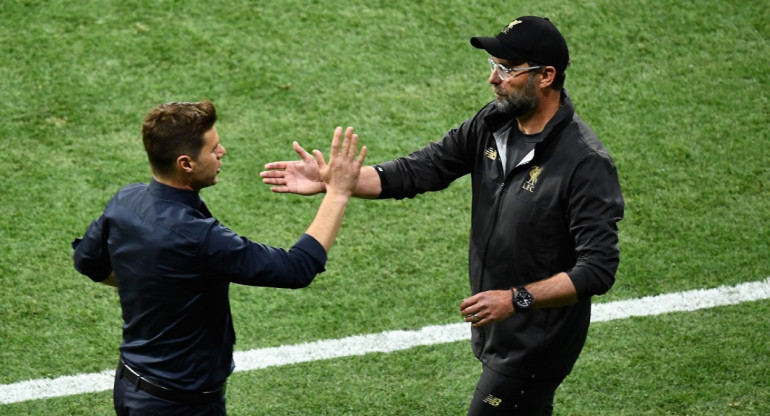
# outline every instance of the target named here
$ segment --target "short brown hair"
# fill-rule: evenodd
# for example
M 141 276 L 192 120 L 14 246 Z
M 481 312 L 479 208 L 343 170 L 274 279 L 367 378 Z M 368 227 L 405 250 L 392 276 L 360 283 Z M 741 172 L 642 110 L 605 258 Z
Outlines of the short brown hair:
M 143 142 L 153 171 L 162 174 L 170 174 L 177 159 L 180 155 L 188 155 L 197 160 L 204 143 L 204 134 L 212 128 L 217 119 L 216 109 L 211 101 L 203 100 L 199 102 L 173 102 L 162 104 L 148 113 L 143 124 L 142 130 Z

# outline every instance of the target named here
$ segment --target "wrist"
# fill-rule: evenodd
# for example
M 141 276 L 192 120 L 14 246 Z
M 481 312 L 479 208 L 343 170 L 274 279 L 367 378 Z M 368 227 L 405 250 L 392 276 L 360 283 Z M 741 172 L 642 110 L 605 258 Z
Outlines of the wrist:
M 515 313 L 524 313 L 532 309 L 534 302 L 534 298 L 531 293 L 527 291 L 525 287 L 523 285 L 510 288 L 512 295 L 512 302 Z
M 352 196 L 352 192 L 348 190 L 332 189 L 327 188 L 325 191 L 325 198 L 333 201 L 342 203 L 346 203 L 350 200 Z

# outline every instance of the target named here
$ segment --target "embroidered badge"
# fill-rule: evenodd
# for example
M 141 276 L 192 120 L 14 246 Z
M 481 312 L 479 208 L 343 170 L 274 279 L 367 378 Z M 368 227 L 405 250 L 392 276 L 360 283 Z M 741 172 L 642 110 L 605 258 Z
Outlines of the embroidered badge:
M 539 176 L 542 172 L 544 168 L 539 166 L 533 166 L 529 173 L 529 179 L 524 184 L 522 188 L 530 192 L 534 192 L 534 188 Z
M 520 20 L 514 20 L 506 26 L 507 27 L 502 30 L 502 33 L 506 34 L 516 25 L 522 23 L 522 21 Z
M 497 157 L 497 152 L 495 148 L 489 147 L 484 152 L 485 156 L 494 161 Z

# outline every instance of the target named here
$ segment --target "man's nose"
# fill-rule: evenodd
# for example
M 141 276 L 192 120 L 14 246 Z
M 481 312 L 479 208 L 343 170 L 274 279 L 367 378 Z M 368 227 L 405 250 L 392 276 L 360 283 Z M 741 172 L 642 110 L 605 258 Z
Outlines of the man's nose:
M 493 85 L 497 85 L 501 83 L 502 81 L 497 71 L 498 70 L 491 70 L 488 80 L 488 83 Z

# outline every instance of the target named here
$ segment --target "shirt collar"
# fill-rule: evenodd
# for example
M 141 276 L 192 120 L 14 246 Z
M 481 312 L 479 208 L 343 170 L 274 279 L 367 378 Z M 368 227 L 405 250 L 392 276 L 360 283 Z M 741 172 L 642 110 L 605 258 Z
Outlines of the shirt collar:
M 160 199 L 166 200 L 170 200 L 186 204 L 187 205 L 194 209 L 199 210 L 203 202 L 197 192 L 173 187 L 161 183 L 152 178 L 149 187 L 150 194 Z

